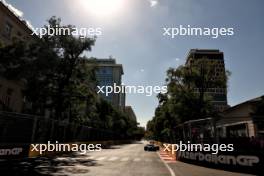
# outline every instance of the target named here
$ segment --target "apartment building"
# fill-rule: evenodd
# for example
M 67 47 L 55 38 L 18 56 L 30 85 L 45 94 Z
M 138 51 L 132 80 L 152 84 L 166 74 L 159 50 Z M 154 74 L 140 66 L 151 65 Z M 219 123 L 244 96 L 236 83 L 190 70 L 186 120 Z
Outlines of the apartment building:
M 7 4 L 4 4 L 1 0 L 0 2 L 0 47 L 6 46 L 20 40 L 28 41 L 32 40 L 37 36 L 32 36 L 32 31 L 25 21 L 23 20 L 19 17 L 9 8 Z M 17 112 L 21 112 L 23 108 L 24 102 L 24 97 L 22 91 L 24 87 L 25 86 L 23 82 L 19 80 L 9 80 L 0 75 L 0 110 L 10 111 Z
M 16 15 L 15 14 L 8 6 L 1 1 L 0 2 L 0 43 L 3 45 L 7 45 L 11 44 L 16 41 L 21 40 L 28 41 L 32 39 L 33 38 L 31 34 L 32 34 L 32 30 L 30 28 L 27 24 L 27 22 Z

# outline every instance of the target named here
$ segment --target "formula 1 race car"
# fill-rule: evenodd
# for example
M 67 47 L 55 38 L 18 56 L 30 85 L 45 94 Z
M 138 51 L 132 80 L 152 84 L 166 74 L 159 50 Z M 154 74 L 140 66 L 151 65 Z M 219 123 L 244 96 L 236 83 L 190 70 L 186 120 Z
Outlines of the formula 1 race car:
M 153 144 L 148 144 L 144 146 L 144 150 L 147 151 L 155 151 L 159 150 L 159 146 L 157 146 Z

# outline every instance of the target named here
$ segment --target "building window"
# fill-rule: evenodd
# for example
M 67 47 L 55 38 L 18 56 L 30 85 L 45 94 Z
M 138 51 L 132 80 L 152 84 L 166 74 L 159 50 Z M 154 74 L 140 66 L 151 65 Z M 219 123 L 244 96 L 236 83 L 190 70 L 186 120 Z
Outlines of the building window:
M 226 128 L 227 132 L 227 136 L 230 137 L 248 137 L 246 124 L 241 124 L 237 125 L 229 126 Z
M 11 37 L 12 29 L 13 27 L 10 23 L 6 22 L 4 30 L 4 36 L 10 38 Z

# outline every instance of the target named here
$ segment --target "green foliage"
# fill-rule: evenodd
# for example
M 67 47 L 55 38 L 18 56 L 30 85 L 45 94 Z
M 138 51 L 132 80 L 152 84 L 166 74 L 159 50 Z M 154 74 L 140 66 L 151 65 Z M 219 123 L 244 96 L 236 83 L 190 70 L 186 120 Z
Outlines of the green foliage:
M 216 116 L 217 112 L 211 102 L 211 97 L 206 93 L 206 89 L 212 87 L 217 87 L 226 88 L 226 84 L 229 73 L 228 72 L 222 76 L 221 75 L 215 78 L 214 72 L 215 66 L 213 63 L 209 63 L 207 58 L 202 58 L 197 61 L 197 66 L 180 66 L 176 69 L 171 68 L 167 70 L 167 74 L 166 83 L 168 87 L 168 92 L 165 94 L 159 94 L 158 96 L 159 104 L 155 111 L 155 115 L 152 120 L 148 122 L 147 127 L 147 137 L 162 141 L 174 142 L 175 138 L 175 134 L 174 132 L 178 125 L 187 121 L 190 120 Z
M 95 38 L 77 38 L 71 35 L 46 35 L 41 38 L 36 40 L 31 43 L 22 41 L 0 48 L 0 75 L 10 80 L 17 80 L 25 82 L 25 87 L 23 91 L 26 99 L 26 106 L 24 113 L 39 115 L 45 115 L 46 110 L 50 111 L 48 117 L 59 120 L 66 120 L 72 123 L 81 123 L 96 128 L 109 130 L 122 135 L 132 137 L 138 131 L 137 122 L 131 121 L 127 115 L 114 108 L 107 102 L 101 99 L 96 92 L 96 88 L 95 67 L 90 63 L 93 61 L 82 56 L 84 52 L 91 51 L 91 47 L 95 44 Z M 66 27 L 71 29 L 75 26 L 70 25 L 62 26 L 60 18 L 52 17 L 47 21 L 50 28 Z

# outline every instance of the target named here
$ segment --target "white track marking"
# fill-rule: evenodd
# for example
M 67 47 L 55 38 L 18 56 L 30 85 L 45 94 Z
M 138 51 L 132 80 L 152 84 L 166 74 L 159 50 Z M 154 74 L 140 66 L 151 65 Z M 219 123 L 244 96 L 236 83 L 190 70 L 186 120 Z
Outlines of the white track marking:
M 176 176 L 174 172 L 171 168 L 161 157 L 159 153 L 160 152 L 156 152 L 160 158 L 161 160 L 169 171 L 171 175 L 172 176 Z

